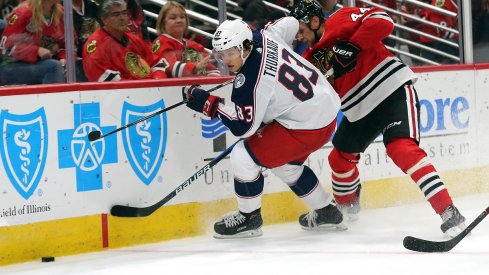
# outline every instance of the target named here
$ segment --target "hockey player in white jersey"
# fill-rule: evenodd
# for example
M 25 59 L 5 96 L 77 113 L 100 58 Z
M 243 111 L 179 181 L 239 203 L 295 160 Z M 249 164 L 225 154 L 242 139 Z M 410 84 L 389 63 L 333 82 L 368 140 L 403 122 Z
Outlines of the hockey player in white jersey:
M 253 33 L 248 25 L 240 20 L 228 20 L 223 22 L 215 32 L 212 42 L 217 55 L 232 73 L 236 74 L 230 105 L 222 104 L 220 98 L 194 86 L 189 87 L 185 95 L 189 100 L 187 106 L 212 118 L 218 117 L 230 130 L 236 136 L 243 138 L 234 148 L 230 157 L 234 175 L 234 186 L 237 197 L 239 211 L 225 216 L 214 225 L 215 238 L 230 238 L 262 236 L 261 198 L 265 181 L 261 172 L 263 168 L 268 168 L 288 185 L 297 196 L 301 198 L 312 211 L 299 217 L 299 222 L 304 230 L 344 230 L 343 218 L 330 194 L 323 189 L 313 171 L 303 164 L 309 155 L 327 143 L 335 128 L 337 115 L 340 105 L 339 98 L 325 78 L 313 65 L 295 53 L 289 46 L 296 35 L 287 28 L 288 24 L 299 24 L 292 18 L 280 19 L 276 24 L 270 24 L 263 30 Z M 279 22 L 282 20 L 290 20 L 291 22 Z

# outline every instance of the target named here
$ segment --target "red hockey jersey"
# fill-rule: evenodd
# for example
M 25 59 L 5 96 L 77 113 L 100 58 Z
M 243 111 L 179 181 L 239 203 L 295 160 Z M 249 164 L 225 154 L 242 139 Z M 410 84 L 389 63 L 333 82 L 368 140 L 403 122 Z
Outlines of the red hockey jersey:
M 424 19 L 437 24 L 454 29 L 458 29 L 458 19 L 429 9 L 424 9 L 419 13 Z M 440 28 L 436 28 L 428 25 L 423 25 L 421 31 L 425 32 L 434 36 L 447 39 L 458 39 L 458 35 L 451 32 L 446 31 Z M 432 5 L 452 12 L 457 13 L 458 11 L 458 6 L 454 0 L 432 0 Z M 420 42 L 427 43 L 434 41 L 428 37 L 420 36 Z
M 335 79 L 334 86 L 341 99 L 343 114 L 352 122 L 361 119 L 371 111 L 399 87 L 409 80 L 417 79 L 415 75 L 410 68 L 389 52 L 382 42 L 393 30 L 393 21 L 382 9 L 376 8 L 369 9 L 365 8 L 348 7 L 342 8 L 325 21 L 325 30 L 319 42 L 304 52 L 303 56 L 310 61 L 324 73 L 329 67 L 327 60 L 332 54 L 331 49 L 337 40 L 348 40 L 360 47 L 361 51 L 357 56 L 357 64 L 353 71 Z
M 118 41 L 102 28 L 100 28 L 89 37 L 83 48 L 83 67 L 86 75 L 89 81 L 112 81 L 136 79 L 162 78 L 166 77 L 164 71 L 167 65 L 158 60 L 155 60 L 149 47 L 142 39 L 130 33 L 125 33 L 123 41 Z
M 152 50 L 157 59 L 164 59 L 169 65 L 166 71 L 167 75 L 174 78 L 201 75 L 201 76 L 210 75 L 220 76 L 219 72 L 216 67 L 209 62 L 209 63 L 205 70 L 195 72 L 195 68 L 198 62 L 204 57 L 208 56 L 208 54 L 203 46 L 195 41 L 184 39 L 183 42 L 178 40 L 167 34 L 162 34 L 157 37 L 153 43 Z
M 38 49 L 42 47 L 50 50 L 54 58 L 59 59 L 66 59 L 64 32 L 64 22 L 62 17 L 58 27 L 52 20 L 50 22 L 44 21 L 41 35 L 38 36 L 33 33 L 31 23 L 32 11 L 31 7 L 26 4 L 22 4 L 10 14 L 7 19 L 7 25 L 3 33 L 0 43 L 0 50 L 3 55 L 9 55 L 17 60 L 32 63 L 38 62 Z

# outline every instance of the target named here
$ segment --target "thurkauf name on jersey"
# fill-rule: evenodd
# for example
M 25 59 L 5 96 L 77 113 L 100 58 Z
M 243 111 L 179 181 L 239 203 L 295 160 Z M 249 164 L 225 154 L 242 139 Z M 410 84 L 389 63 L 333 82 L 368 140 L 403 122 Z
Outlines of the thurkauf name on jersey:
M 263 75 L 269 75 L 273 77 L 275 77 L 277 72 L 278 60 L 278 44 L 274 41 L 268 38 L 266 38 L 267 43 L 269 48 L 269 51 L 267 51 L 265 61 L 265 66 L 264 70 Z

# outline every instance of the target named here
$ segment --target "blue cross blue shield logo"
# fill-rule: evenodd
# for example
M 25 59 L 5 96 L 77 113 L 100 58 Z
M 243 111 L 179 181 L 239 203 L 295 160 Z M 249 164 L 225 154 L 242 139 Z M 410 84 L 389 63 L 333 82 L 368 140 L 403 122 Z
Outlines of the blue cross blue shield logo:
M 166 114 L 162 113 L 147 120 L 145 120 L 131 127 L 126 128 L 123 132 L 122 136 L 124 148 L 131 167 L 144 184 L 149 185 L 157 174 L 161 166 L 163 158 L 165 153 L 167 136 L 167 121 Z M 153 113 L 161 110 L 165 107 L 163 99 L 149 106 L 136 106 L 124 101 L 121 119 L 121 125 L 126 125 Z
M 110 135 L 96 141 L 90 142 L 87 137 L 90 132 L 95 131 L 101 131 L 102 134 L 112 131 L 116 129 L 116 125 L 105 126 L 101 126 L 100 117 L 100 103 L 83 103 L 73 105 L 74 117 L 74 129 L 62 129 L 58 130 L 58 164 L 60 169 L 75 168 L 76 172 L 76 182 L 77 192 L 82 192 L 99 190 L 103 189 L 103 166 L 110 164 L 118 163 L 117 135 Z
M 0 115 L 0 128 L 2 131 L 2 137 L 1 154 L 3 165 L 12 184 L 19 194 L 26 200 L 30 198 L 36 189 L 43 173 L 46 161 L 48 141 L 47 128 L 47 122 L 44 108 L 41 108 L 32 113 L 23 115 L 16 115 L 3 111 Z

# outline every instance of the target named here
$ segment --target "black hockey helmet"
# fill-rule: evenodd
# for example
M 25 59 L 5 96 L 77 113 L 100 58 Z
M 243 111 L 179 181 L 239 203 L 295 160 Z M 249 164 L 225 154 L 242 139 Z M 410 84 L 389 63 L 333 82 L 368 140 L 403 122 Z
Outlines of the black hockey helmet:
M 300 0 L 295 3 L 290 13 L 290 16 L 292 16 L 298 20 L 302 22 L 303 22 L 309 26 L 310 24 L 311 18 L 314 16 L 318 16 L 320 20 L 320 22 L 324 22 L 324 14 L 322 8 L 322 7 L 317 1 L 313 0 Z

